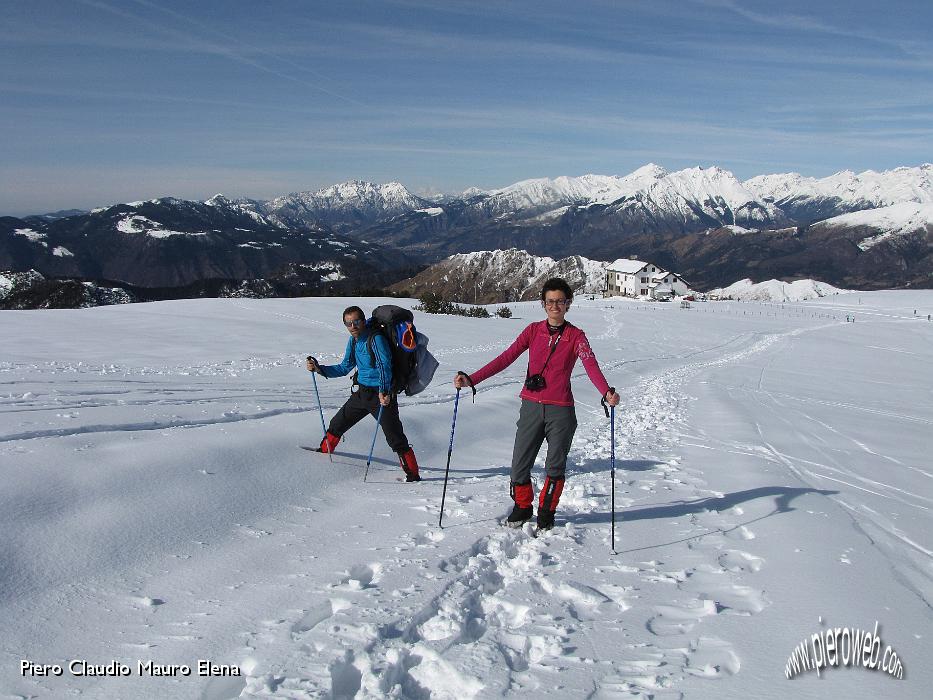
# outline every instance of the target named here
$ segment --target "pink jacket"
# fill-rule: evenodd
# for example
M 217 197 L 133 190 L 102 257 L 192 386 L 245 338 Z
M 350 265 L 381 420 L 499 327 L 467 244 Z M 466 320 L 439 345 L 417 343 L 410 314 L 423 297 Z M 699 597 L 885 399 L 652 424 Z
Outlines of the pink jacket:
M 578 357 L 581 361 L 590 379 L 603 397 L 610 388 L 598 364 L 595 356 L 583 331 L 567 322 L 551 358 L 547 361 L 551 346 L 558 336 L 549 334 L 546 320 L 528 325 L 510 347 L 493 360 L 470 376 L 474 384 L 478 384 L 510 366 L 525 350 L 529 350 L 529 363 L 527 376 L 539 373 L 548 361 L 544 373 L 546 387 L 539 391 L 530 391 L 523 386 L 520 397 L 534 402 L 564 406 L 574 406 L 570 383 L 571 373 Z

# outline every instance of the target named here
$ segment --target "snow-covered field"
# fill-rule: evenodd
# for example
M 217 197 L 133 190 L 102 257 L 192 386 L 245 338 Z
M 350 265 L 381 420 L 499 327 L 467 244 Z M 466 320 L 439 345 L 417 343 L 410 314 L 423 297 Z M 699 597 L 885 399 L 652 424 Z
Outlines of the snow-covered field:
M 933 683 L 933 466 L 930 461 L 933 406 L 933 291 L 853 293 L 793 304 L 718 302 L 692 305 L 579 300 L 568 317 L 587 331 L 608 378 L 624 397 L 617 416 L 615 554 L 610 551 L 610 429 L 582 367 L 573 381 L 579 424 L 556 529 L 537 537 L 498 525 L 509 509 L 508 472 L 524 359 L 481 386 L 475 404 L 462 392 L 442 530 L 438 518 L 454 401 L 451 380 L 456 369 L 476 370 L 543 313 L 535 303 L 512 304 L 514 319 L 418 316 L 442 369 L 426 393 L 403 401 L 402 416 L 426 480 L 408 485 L 380 435 L 367 484 L 361 479 L 374 421 L 356 427 L 334 461 L 298 448 L 318 442 L 322 430 L 304 355 L 334 361 L 346 342 L 339 315 L 350 299 L 194 300 L 67 311 L 3 312 L 0 316 L 0 697 L 183 698 L 486 698 L 491 697 L 654 698 L 927 698 Z M 881 647 L 895 650 L 906 672 L 903 681 L 865 668 L 830 668 L 787 681 L 784 665 L 800 641 L 835 627 L 872 631 L 877 621 Z M 347 395 L 348 379 L 318 381 L 328 419 Z M 68 665 L 74 659 L 100 669 L 125 663 L 130 676 L 73 676 Z M 198 676 L 198 660 L 239 668 L 243 676 Z M 61 676 L 23 674 L 22 661 L 63 667 Z

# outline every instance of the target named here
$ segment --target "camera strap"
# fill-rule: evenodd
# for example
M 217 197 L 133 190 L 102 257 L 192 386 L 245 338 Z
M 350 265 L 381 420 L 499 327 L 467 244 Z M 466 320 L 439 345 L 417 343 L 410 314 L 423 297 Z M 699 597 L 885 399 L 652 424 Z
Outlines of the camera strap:
M 544 364 L 541 369 L 537 374 L 543 375 L 544 372 L 564 332 L 566 324 L 562 324 L 556 338 L 552 345 L 549 339 L 550 350 Z M 531 376 L 530 371 L 530 363 L 526 375 L 526 379 Z

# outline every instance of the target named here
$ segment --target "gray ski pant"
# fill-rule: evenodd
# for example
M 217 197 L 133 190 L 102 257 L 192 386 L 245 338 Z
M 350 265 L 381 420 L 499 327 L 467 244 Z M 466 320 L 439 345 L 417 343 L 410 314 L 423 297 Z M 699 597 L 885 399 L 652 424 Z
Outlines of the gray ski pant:
M 545 439 L 548 443 L 545 464 L 546 473 L 553 479 L 564 479 L 567 458 L 577 425 L 574 407 L 543 404 L 523 399 L 517 424 L 517 429 L 513 451 L 511 478 L 513 484 L 530 483 L 531 471 L 540 448 Z

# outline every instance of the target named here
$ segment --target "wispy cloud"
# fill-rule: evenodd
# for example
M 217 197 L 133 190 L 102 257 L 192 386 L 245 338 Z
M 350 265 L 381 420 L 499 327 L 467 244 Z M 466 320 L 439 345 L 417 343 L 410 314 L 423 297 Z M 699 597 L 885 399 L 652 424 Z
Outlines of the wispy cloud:
M 679 60 L 648 51 L 633 51 L 616 46 L 604 48 L 590 45 L 574 44 L 551 40 L 534 40 L 513 36 L 491 36 L 487 34 L 471 34 L 460 32 L 441 32 L 433 30 L 372 24 L 361 22 L 344 22 L 324 23 L 313 19 L 308 24 L 342 33 L 364 36 L 430 53 L 457 54 L 479 60 L 487 60 L 490 56 L 533 59 L 554 58 L 573 60 L 582 62 L 619 63 L 628 61 Z
M 857 30 L 838 24 L 832 24 L 811 15 L 804 15 L 777 11 L 773 13 L 759 12 L 748 8 L 735 0 L 692 0 L 690 1 L 712 8 L 727 10 L 749 21 L 759 25 L 790 30 L 823 34 L 868 41 L 898 49 L 904 53 L 917 58 L 929 58 L 932 43 L 923 41 L 894 38 L 873 31 Z
M 242 41 L 218 31 L 210 26 L 192 19 L 181 13 L 146 0 L 132 0 L 137 5 L 167 14 L 176 21 L 184 23 L 198 31 L 196 34 L 170 26 L 154 24 L 151 20 L 101 0 L 78 0 L 83 4 L 145 26 L 149 30 L 157 31 L 175 40 L 181 40 L 189 44 L 202 43 L 205 51 L 221 56 L 239 64 L 304 86 L 359 107 L 367 107 L 365 103 L 336 90 L 322 85 L 320 80 L 316 82 L 270 65 L 268 60 L 260 60 L 252 55 L 268 58 L 273 57 L 269 52 L 261 49 L 253 48 L 251 54 L 241 49 Z M 292 68 L 310 73 L 323 80 L 322 76 L 313 71 L 281 57 L 274 58 Z

